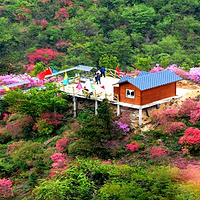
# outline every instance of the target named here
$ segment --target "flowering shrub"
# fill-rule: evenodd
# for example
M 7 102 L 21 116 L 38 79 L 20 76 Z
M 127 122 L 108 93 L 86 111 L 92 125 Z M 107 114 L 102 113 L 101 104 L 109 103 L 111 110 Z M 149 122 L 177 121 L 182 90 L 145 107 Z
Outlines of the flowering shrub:
M 125 124 L 120 121 L 114 121 L 114 128 L 115 128 L 114 132 L 119 132 L 123 134 L 121 135 L 125 135 L 130 131 L 130 127 L 129 129 L 128 124 Z M 116 124 L 117 126 L 118 127 L 115 126 Z
M 189 78 L 194 81 L 196 82 L 200 82 L 200 68 L 191 68 L 189 74 Z
M 199 147 L 200 141 L 200 130 L 198 128 L 194 128 L 190 127 L 191 128 L 186 129 L 184 133 L 184 136 L 180 138 L 179 142 L 180 144 L 184 144 L 188 145 L 192 147 Z
M 160 71 L 164 71 L 165 69 L 159 66 L 155 67 L 149 71 L 152 73 L 155 73 Z
M 51 178 L 52 178 L 58 174 L 60 174 L 60 173 L 68 168 L 68 165 L 67 165 L 71 160 L 71 158 L 66 158 L 66 155 L 61 153 L 54 153 L 51 157 L 51 159 L 53 162 L 51 166 L 51 169 L 49 174 Z
M 60 114 L 56 112 L 51 112 L 53 113 L 44 113 L 41 115 L 41 119 L 42 119 L 46 120 L 49 125 L 52 125 L 57 126 L 62 123 L 62 120 L 64 116 L 64 114 Z
M 104 162 L 103 160 L 101 164 L 105 165 L 103 164 L 112 165 L 112 162 L 107 160 L 104 160 Z
M 64 161 L 65 159 L 65 154 L 61 153 L 55 153 L 50 157 L 53 162 Z
M 190 116 L 190 120 L 193 124 L 197 124 L 195 123 L 200 122 L 200 102 L 198 102 L 195 110 L 191 110 Z
M 66 151 L 66 146 L 69 140 L 66 138 L 61 138 L 63 139 L 59 139 L 56 144 L 56 149 L 62 152 L 65 151 Z
M 14 195 L 13 192 L 12 185 L 12 181 L 8 178 L 9 179 L 4 178 L 2 179 L 0 179 L 0 197 L 3 198 L 7 198 Z
M 169 66 L 168 65 L 167 69 L 173 72 L 179 76 L 185 79 L 187 79 L 189 77 L 189 73 L 178 67 L 176 67 L 178 66 L 174 64 Z
M 182 104 L 180 110 L 179 109 L 179 114 L 185 116 L 190 116 L 191 112 L 195 110 L 196 110 L 197 104 L 197 102 L 191 99 L 186 99 Z
M 42 48 L 44 49 L 38 49 L 33 53 L 28 55 L 29 62 L 32 64 L 33 64 L 39 61 L 40 62 L 44 62 L 42 63 L 48 64 L 49 61 L 57 58 L 59 54 L 60 55 L 65 55 L 62 53 L 60 53 L 55 50 L 51 49 L 46 49 Z
M 164 125 L 168 122 L 174 120 L 178 115 L 178 110 L 176 108 L 170 107 L 169 108 L 160 112 L 161 113 L 155 112 L 153 115 L 153 119 L 154 123 L 161 124 L 159 125 Z
M 167 153 L 163 148 L 159 147 L 153 147 L 150 149 L 151 153 L 151 157 L 153 158 L 157 158 L 164 157 Z
M 185 148 L 182 147 L 181 151 L 185 154 L 188 154 L 189 152 L 189 150 Z
M 54 19 L 56 19 L 61 18 L 62 20 L 66 18 L 69 18 L 70 17 L 68 13 L 66 8 L 60 8 L 59 12 L 56 12 L 55 15 Z
M 165 126 L 164 131 L 166 133 L 174 133 L 185 128 L 186 126 L 184 123 L 180 122 L 171 122 L 169 123 Z
M 32 125 L 33 121 L 29 116 L 21 116 L 20 118 L 14 121 L 10 122 L 5 126 L 4 130 L 10 135 L 11 135 L 12 139 L 17 138 L 24 137 L 30 129 Z
M 47 20 L 36 20 L 38 21 L 33 21 L 33 25 L 34 24 L 44 27 L 42 28 L 46 28 L 48 23 Z
M 128 147 L 126 148 L 133 152 L 138 150 L 139 148 L 139 146 L 136 141 L 134 144 L 132 141 L 131 143 L 126 145 Z

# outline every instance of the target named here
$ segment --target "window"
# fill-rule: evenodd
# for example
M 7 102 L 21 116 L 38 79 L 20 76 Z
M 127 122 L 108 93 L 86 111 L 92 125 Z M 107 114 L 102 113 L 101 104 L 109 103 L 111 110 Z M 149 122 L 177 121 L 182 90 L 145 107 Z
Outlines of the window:
M 134 100 L 135 96 L 135 91 L 133 90 L 126 89 L 126 97 L 129 98 L 133 98 Z

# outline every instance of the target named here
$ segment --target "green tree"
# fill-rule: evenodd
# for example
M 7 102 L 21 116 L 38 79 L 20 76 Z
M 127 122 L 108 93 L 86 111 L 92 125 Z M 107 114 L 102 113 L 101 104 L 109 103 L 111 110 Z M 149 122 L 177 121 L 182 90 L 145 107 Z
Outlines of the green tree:
M 8 104 L 8 108 L 12 110 L 31 117 L 35 122 L 38 117 L 40 117 L 42 113 L 53 112 L 55 111 L 59 113 L 62 113 L 70 108 L 70 105 L 66 102 L 68 101 L 58 96 L 59 90 L 55 84 L 48 84 L 50 83 L 46 84 L 44 88 L 34 88 L 29 90 L 25 93 L 20 89 L 11 91 L 4 95 L 3 100 L 4 101 Z
M 116 57 L 112 55 L 110 55 L 104 54 L 99 60 L 99 66 L 101 67 L 105 67 L 111 69 L 116 69 L 117 66 L 119 66 L 119 62 L 117 58 L 118 57 Z

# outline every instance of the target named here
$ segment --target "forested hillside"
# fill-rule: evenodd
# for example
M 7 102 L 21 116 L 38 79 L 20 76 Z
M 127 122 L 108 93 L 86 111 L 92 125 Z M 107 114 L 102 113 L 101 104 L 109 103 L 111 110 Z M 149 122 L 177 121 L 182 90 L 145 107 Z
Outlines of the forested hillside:
M 200 14 L 200 2 L 197 0 L 135 0 L 86 0 L 82 1 L 76 0 L 0 0 L 0 69 L 2 73 L 23 70 L 22 66 L 31 64 L 28 55 L 35 52 L 38 49 L 51 49 L 64 54 L 49 63 L 58 69 L 83 64 L 93 66 L 98 66 L 100 58 L 106 54 L 116 57 L 121 67 L 125 69 L 139 68 L 147 70 L 157 63 L 164 67 L 174 63 L 186 68 L 197 66 L 200 62 Z

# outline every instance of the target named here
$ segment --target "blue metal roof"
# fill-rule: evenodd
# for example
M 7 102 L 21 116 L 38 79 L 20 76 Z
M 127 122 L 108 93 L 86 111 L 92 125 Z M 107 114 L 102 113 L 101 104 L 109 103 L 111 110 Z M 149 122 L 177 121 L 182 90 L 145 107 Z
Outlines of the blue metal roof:
M 167 84 L 181 80 L 183 79 L 177 75 L 169 70 L 165 70 L 156 73 L 152 73 L 137 77 L 137 78 L 128 77 L 126 76 L 122 77 L 118 83 L 121 83 L 126 81 L 130 83 L 135 86 L 141 90 L 145 90 L 156 87 Z
M 138 74 L 137 78 L 138 77 L 151 74 L 150 72 L 142 71 Z

